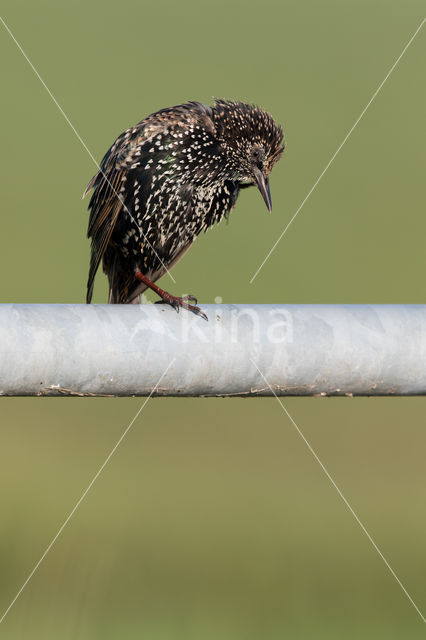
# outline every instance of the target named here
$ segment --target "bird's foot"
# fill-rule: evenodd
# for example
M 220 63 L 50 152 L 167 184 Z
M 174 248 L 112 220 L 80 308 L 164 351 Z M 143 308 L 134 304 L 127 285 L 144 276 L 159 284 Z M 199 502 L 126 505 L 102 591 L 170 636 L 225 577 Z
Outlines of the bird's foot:
M 184 308 L 201 317 L 208 321 L 206 314 L 202 312 L 200 308 L 196 306 L 197 304 L 197 300 L 193 295 L 188 295 L 181 297 L 176 297 L 162 289 L 152 282 L 141 272 L 138 269 L 135 273 L 135 279 L 140 281 L 160 296 L 161 300 L 158 303 L 165 303 L 171 305 L 179 313 L 180 308 Z M 191 301 L 195 304 L 190 304 Z
M 184 308 L 201 317 L 208 321 L 207 315 L 197 306 L 197 298 L 191 295 L 186 295 L 182 297 L 177 297 L 165 292 L 161 295 L 162 299 L 157 303 L 163 303 L 168 304 L 171 306 L 179 313 L 180 308 Z M 195 304 L 190 304 L 191 301 Z

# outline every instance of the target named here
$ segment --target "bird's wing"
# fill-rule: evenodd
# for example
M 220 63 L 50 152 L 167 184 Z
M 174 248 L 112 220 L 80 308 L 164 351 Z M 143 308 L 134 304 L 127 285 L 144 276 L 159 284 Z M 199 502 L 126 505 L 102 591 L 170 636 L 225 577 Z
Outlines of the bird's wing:
M 141 148 L 159 134 L 166 130 L 181 127 L 193 122 L 214 130 L 210 107 L 195 102 L 191 102 L 157 112 L 143 120 L 134 127 L 129 129 L 119 136 L 103 158 L 99 170 L 90 181 L 86 188 L 83 198 L 90 190 L 94 189 L 89 205 L 90 215 L 87 236 L 92 239 L 92 249 L 87 288 L 87 303 L 91 301 L 95 276 L 100 263 L 103 258 L 121 210 L 125 211 L 132 219 L 132 215 L 125 204 L 126 188 L 126 181 L 131 171 L 140 167 Z
M 128 130 L 118 137 L 103 159 L 98 172 L 93 176 L 86 189 L 84 195 L 93 188 L 94 191 L 89 204 L 90 214 L 87 236 L 92 239 L 92 248 L 87 290 L 87 302 L 90 302 L 92 295 L 95 275 L 108 245 L 119 214 L 122 209 L 126 211 L 125 198 L 125 189 L 126 175 L 134 160 L 135 155 L 146 140 L 146 134 L 141 122 L 140 125 Z

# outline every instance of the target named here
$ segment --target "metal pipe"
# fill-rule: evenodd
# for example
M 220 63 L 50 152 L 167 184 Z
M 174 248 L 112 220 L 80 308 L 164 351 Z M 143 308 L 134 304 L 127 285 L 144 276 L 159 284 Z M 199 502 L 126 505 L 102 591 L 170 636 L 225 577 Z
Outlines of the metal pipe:
M 154 394 L 164 396 L 267 396 L 272 394 L 269 384 L 277 395 L 307 396 L 318 395 L 426 395 L 426 305 L 201 305 L 209 318 L 208 322 L 184 310 L 178 313 L 166 305 L 56 305 L 2 304 L 0 308 L 0 395 L 73 396 L 142 396 L 151 394 L 168 365 L 172 363 Z

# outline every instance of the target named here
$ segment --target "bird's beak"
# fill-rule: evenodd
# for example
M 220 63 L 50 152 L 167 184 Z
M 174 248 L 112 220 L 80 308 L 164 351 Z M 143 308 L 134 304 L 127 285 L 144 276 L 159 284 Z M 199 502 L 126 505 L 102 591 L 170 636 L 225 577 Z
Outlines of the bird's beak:
M 272 206 L 271 197 L 269 186 L 269 178 L 265 177 L 261 170 L 256 167 L 253 170 L 254 177 L 259 190 L 265 202 L 269 212 L 273 211 L 272 210 Z

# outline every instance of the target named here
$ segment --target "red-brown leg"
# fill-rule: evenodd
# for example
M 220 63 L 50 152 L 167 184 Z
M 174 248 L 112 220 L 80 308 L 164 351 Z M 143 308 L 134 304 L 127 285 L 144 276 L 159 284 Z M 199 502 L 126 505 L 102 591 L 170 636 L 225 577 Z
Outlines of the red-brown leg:
M 208 320 L 206 314 L 202 312 L 200 308 L 196 306 L 197 300 L 195 297 L 190 295 L 181 297 L 176 297 L 162 289 L 152 282 L 144 275 L 139 271 L 135 271 L 135 278 L 143 283 L 158 295 L 159 295 L 163 302 L 170 305 L 178 312 L 181 307 L 189 310 L 195 314 L 200 316 L 207 320 Z M 194 305 L 188 303 L 191 301 L 195 303 Z

